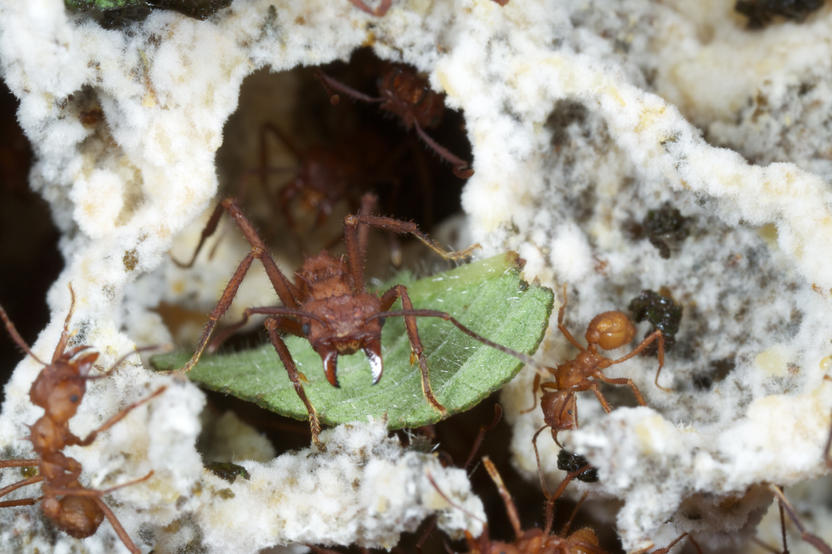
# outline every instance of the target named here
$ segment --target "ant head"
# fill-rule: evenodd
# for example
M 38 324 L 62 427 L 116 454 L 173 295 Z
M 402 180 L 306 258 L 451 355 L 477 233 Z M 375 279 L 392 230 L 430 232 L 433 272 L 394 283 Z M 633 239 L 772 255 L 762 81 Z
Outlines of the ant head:
M 576 398 L 574 393 L 570 391 L 562 391 L 548 391 L 543 394 L 541 398 L 541 406 L 546 425 L 555 431 L 577 429 L 577 413 Z
M 40 373 L 31 386 L 29 395 L 32 403 L 43 408 L 51 419 L 58 422 L 66 422 L 75 414 L 85 392 L 86 386 L 85 375 L 79 375 L 79 369 L 86 371 L 85 366 L 79 368 L 76 364 L 64 362 L 59 360 Z M 91 365 L 97 354 L 92 354 L 84 357 Z
M 74 416 L 83 398 L 85 391 L 86 384 L 84 380 L 75 378 L 57 382 L 48 393 L 48 397 L 46 402 L 44 408 L 50 419 L 60 422 L 67 421 Z
M 627 344 L 632 341 L 636 333 L 635 327 L 627 315 L 619 311 L 608 311 L 600 314 L 593 318 L 588 326 L 585 337 L 589 345 L 596 344 L 605 350 L 617 348 Z

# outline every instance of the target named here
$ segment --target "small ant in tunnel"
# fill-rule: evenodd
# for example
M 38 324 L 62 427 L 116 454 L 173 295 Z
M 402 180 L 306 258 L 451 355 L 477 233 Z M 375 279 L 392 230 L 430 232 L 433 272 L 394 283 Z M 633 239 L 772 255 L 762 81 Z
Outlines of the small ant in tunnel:
M 379 104 L 379 109 L 396 115 L 408 131 L 413 129 L 426 145 L 443 159 L 452 165 L 454 175 L 465 180 L 474 173 L 467 162 L 458 157 L 439 144 L 426 133 L 425 129 L 435 127 L 440 121 L 445 110 L 444 95 L 433 91 L 425 78 L 421 76 L 413 69 L 400 64 L 391 64 L 378 81 L 379 96 L 373 97 L 354 89 L 327 75 L 322 70 L 316 70 L 316 75 L 331 94 L 331 103 L 335 106 L 339 101 L 339 92 L 359 101 L 375 104 Z
M 561 446 L 557 438 L 558 431 L 578 428 L 578 417 L 575 393 L 591 389 L 606 413 L 612 410 L 599 388 L 599 382 L 604 383 L 630 386 L 639 405 L 646 405 L 642 395 L 635 383 L 630 378 L 609 378 L 604 375 L 603 370 L 609 367 L 633 358 L 655 341 L 658 343 L 658 357 L 659 365 L 653 382 L 659 389 L 670 392 L 670 390 L 658 384 L 658 378 L 664 363 L 664 340 L 661 330 L 657 329 L 638 344 L 629 354 L 613 360 L 605 357 L 598 352 L 598 347 L 607 350 L 621 347 L 631 342 L 637 333 L 635 327 L 627 315 L 619 311 L 609 311 L 596 315 L 589 323 L 585 336 L 587 343 L 586 348 L 576 340 L 564 325 L 564 317 L 567 300 L 566 285 L 563 289 L 564 300 L 558 312 L 558 328 L 567 340 L 580 351 L 574 358 L 556 366 L 543 368 L 555 378 L 551 381 L 541 382 L 541 374 L 534 375 L 533 392 L 535 398 L 538 390 L 543 390 L 540 403 L 546 424 L 535 433 L 533 440 L 536 449 L 536 438 L 545 429 L 550 427 L 555 443 Z
M 141 349 L 124 356 L 103 373 L 93 376 L 88 374 L 99 355 L 87 345 L 80 345 L 67 350 L 67 344 L 70 337 L 68 328 L 75 304 L 74 293 L 70 285 L 71 304 L 50 363 L 45 363 L 36 356 L 19 334 L 4 310 L 0 306 L 0 315 L 12 339 L 25 353 L 44 366 L 31 386 L 29 394 L 32 403 L 44 409 L 45 414 L 31 426 L 29 439 L 38 458 L 24 460 L 1 460 L 0 467 L 38 467 L 37 474 L 0 489 L 0 498 L 26 485 L 42 482 L 42 496 L 0 502 L 0 507 L 28 506 L 40 502 L 44 515 L 58 527 L 75 538 L 86 538 L 95 533 L 105 516 L 125 546 L 133 553 L 140 552 L 114 514 L 100 497 L 118 489 L 145 481 L 152 476 L 153 471 L 140 478 L 103 490 L 88 489 L 80 484 L 79 479 L 82 469 L 80 462 L 60 452 L 67 446 L 86 446 L 92 443 L 100 433 L 108 429 L 121 420 L 131 411 L 164 392 L 166 387 L 162 386 L 145 398 L 129 405 L 81 439 L 69 430 L 69 421 L 76 413 L 86 391 L 86 382 L 107 377 L 128 357 Z

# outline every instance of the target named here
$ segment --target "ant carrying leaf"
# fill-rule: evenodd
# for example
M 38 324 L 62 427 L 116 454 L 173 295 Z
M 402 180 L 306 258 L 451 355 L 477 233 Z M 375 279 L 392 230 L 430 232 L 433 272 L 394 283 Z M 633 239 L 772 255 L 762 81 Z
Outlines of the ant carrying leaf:
M 495 342 L 526 353 L 534 352 L 542 339 L 553 305 L 553 293 L 545 288 L 524 283 L 519 275 L 520 261 L 514 253 L 507 253 L 418 280 L 403 274 L 377 288 L 385 291 L 392 283 L 405 284 L 414 306 L 439 308 L 453 315 L 462 323 Z M 420 395 L 420 374 L 411 364 L 411 347 L 402 317 L 390 317 L 384 324 L 381 349 L 385 364 L 384 378 L 372 386 L 366 357 L 362 352 L 337 359 L 340 388 L 332 388 L 321 369 L 321 358 L 303 337 L 287 336 L 284 340 L 298 369 L 306 376 L 303 386 L 323 423 L 336 424 L 387 415 L 389 428 L 417 427 L 438 421 L 442 416 Z M 468 337 L 441 318 L 420 318 L 418 324 L 433 390 L 448 414 L 464 411 L 475 405 L 513 377 L 522 366 L 522 362 Z M 243 352 L 206 356 L 189 374 L 190 378 L 208 388 L 230 394 L 286 416 L 305 420 L 307 413 L 284 369 L 276 358 L 271 343 L 259 348 Z M 187 352 L 154 357 L 153 364 L 159 369 L 173 369 L 181 366 L 190 356 Z

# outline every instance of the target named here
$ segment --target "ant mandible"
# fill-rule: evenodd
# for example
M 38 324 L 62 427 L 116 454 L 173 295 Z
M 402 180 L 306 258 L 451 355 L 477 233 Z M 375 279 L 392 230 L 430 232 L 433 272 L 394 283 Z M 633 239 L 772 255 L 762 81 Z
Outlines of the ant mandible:
M 591 389 L 606 413 L 612 411 L 597 382 L 630 386 L 637 401 L 642 406 L 646 404 L 638 388 L 630 378 L 609 378 L 604 375 L 603 370 L 609 367 L 623 362 L 639 354 L 654 341 L 658 341 L 658 357 L 659 365 L 653 382 L 660 390 L 671 391 L 657 383 L 664 361 L 664 337 L 658 329 L 646 337 L 629 353 L 617 359 L 606 358 L 598 352 L 598 347 L 607 350 L 621 347 L 632 341 L 636 333 L 636 328 L 625 313 L 618 311 L 608 311 L 597 315 L 590 321 L 585 334 L 587 346 L 582 346 L 572 335 L 564 325 L 564 317 L 567 300 L 566 284 L 563 288 L 564 301 L 558 312 L 558 329 L 570 343 L 580 350 L 576 357 L 553 368 L 543 368 L 555 377 L 553 381 L 542 382 L 539 372 L 534 378 L 533 394 L 536 398 L 537 390 L 543 390 L 540 403 L 545 423 L 533 436 L 535 451 L 537 436 L 546 428 L 550 428 L 555 442 L 560 446 L 557 436 L 559 431 L 578 428 L 578 417 L 575 393 Z
M 90 351 L 89 345 L 80 345 L 66 350 L 69 337 L 68 326 L 74 309 L 75 297 L 70 285 L 71 302 L 59 341 L 48 365 L 36 356 L 19 334 L 4 310 L 0 306 L 0 316 L 14 342 L 27 354 L 44 366 L 31 386 L 29 395 L 32 403 L 44 409 L 45 414 L 31 426 L 30 439 L 38 458 L 26 460 L 1 460 L 0 467 L 38 467 L 38 474 L 0 489 L 0 498 L 24 486 L 42 482 L 42 497 L 0 501 L 0 507 L 32 505 L 40 501 L 44 515 L 58 527 L 75 538 L 86 538 L 95 533 L 105 516 L 125 546 L 133 553 L 140 552 L 114 514 L 101 498 L 105 494 L 150 479 L 153 471 L 142 477 L 104 490 L 96 490 L 83 487 L 78 480 L 82 470 L 80 462 L 61 453 L 65 446 L 86 446 L 92 443 L 98 435 L 120 421 L 132 410 L 148 402 L 166 390 L 165 386 L 159 388 L 149 396 L 126 407 L 82 439 L 69 430 L 68 422 L 75 414 L 85 393 L 87 381 L 108 377 L 134 351 L 121 358 L 104 373 L 92 377 L 88 373 L 100 354 Z
M 333 89 L 360 101 L 379 104 L 379 108 L 398 116 L 408 131 L 414 129 L 427 146 L 452 165 L 453 173 L 461 179 L 466 179 L 474 173 L 467 162 L 456 156 L 429 136 L 424 129 L 436 126 L 440 120 L 445 109 L 443 94 L 437 93 L 430 89 L 427 81 L 411 68 L 398 64 L 393 64 L 381 77 L 378 84 L 379 96 L 373 97 L 352 88 L 318 70 L 316 74 L 327 90 Z M 334 105 L 340 101 L 337 93 L 332 93 L 330 101 Z
M 288 333 L 306 338 L 321 357 L 327 381 L 337 388 L 337 356 L 352 354 L 362 349 L 369 359 L 374 385 L 382 377 L 381 330 L 385 317 L 403 317 L 411 348 L 411 361 L 418 359 L 423 394 L 429 403 L 443 415 L 447 412 L 432 393 L 427 364 L 416 324 L 416 317 L 437 317 L 449 321 L 470 336 L 495 348 L 508 350 L 476 334 L 445 312 L 414 309 L 405 285 L 396 285 L 380 295 L 367 292 L 364 280 L 364 267 L 369 226 L 401 234 L 411 234 L 445 259 L 461 259 L 469 256 L 475 245 L 461 252 L 448 252 L 419 230 L 417 224 L 371 214 L 377 199 L 373 194 L 365 194 L 359 214 L 346 216 L 344 220 L 344 235 L 347 251 L 346 259 L 334 257 L 324 250 L 315 256 L 306 258 L 295 276 L 295 283 L 290 282 L 278 268 L 263 242 L 233 198 L 225 198 L 215 209 L 202 233 L 194 254 L 189 263 L 173 262 L 182 267 L 191 267 L 206 239 L 213 234 L 224 211 L 229 213 L 251 246 L 251 250 L 239 264 L 209 317 L 193 356 L 178 372 L 187 373 L 196 365 L 209 342 L 218 321 L 228 309 L 245 275 L 256 258 L 260 260 L 273 287 L 282 303 L 280 307 L 257 307 L 244 309 L 242 320 L 226 329 L 211 344 L 212 349 L 246 323 L 251 315 L 262 314 L 267 316 L 264 323 L 272 343 L 299 397 L 307 409 L 313 439 L 316 443 L 321 428 L 316 411 L 308 399 L 301 382 L 305 378 L 300 374 L 280 333 Z M 403 310 L 388 311 L 397 299 L 401 299 Z

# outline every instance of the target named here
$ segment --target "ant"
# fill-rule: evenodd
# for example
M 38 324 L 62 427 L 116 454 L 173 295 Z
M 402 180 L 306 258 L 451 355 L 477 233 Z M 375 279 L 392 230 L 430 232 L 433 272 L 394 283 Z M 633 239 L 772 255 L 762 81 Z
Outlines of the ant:
M 44 515 L 58 527 L 75 538 L 86 538 L 95 533 L 105 516 L 125 546 L 133 553 L 140 552 L 114 514 L 100 497 L 119 489 L 145 481 L 153 475 L 153 471 L 140 478 L 104 490 L 94 490 L 82 486 L 78 480 L 82 470 L 80 462 L 61 453 L 66 446 L 86 446 L 92 443 L 98 435 L 120 421 L 131 411 L 161 394 L 167 388 L 163 385 L 146 398 L 130 404 L 82 439 L 69 431 L 68 422 L 75 414 L 85 393 L 87 382 L 107 377 L 129 356 L 139 351 L 130 352 L 101 374 L 93 376 L 88 374 L 100 354 L 89 351 L 90 345 L 80 345 L 67 350 L 69 337 L 68 326 L 74 309 L 75 295 L 70 284 L 71 304 L 50 363 L 46 363 L 36 356 L 19 334 L 4 310 L 0 306 L 0 316 L 14 342 L 27 354 L 44 366 L 31 386 L 29 395 L 33 404 L 42 407 L 46 413 L 30 427 L 31 432 L 29 438 L 38 457 L 32 460 L 0 460 L 0 467 L 38 467 L 38 474 L 0 489 L 0 498 L 24 486 L 42 482 L 42 496 L 0 502 L 0 507 L 8 507 L 32 505 L 40 501 Z
M 575 393 L 586 390 L 592 390 L 605 412 L 609 413 L 612 409 L 599 389 L 599 382 L 630 386 L 637 401 L 642 406 L 646 405 L 642 395 L 635 383 L 630 378 L 608 378 L 603 373 L 604 369 L 628 360 L 637 355 L 654 342 L 658 341 L 658 358 L 659 364 L 654 381 L 655 385 L 662 390 L 671 392 L 657 383 L 664 361 L 664 338 L 661 330 L 657 329 L 642 340 L 629 354 L 613 360 L 605 357 L 598 352 L 598 347 L 607 350 L 621 347 L 631 342 L 636 334 L 635 326 L 626 314 L 620 311 L 608 311 L 597 315 L 590 321 L 585 334 L 587 346 L 582 346 L 572 335 L 564 325 L 564 316 L 567 303 L 567 292 L 564 284 L 563 291 L 564 300 L 558 312 L 558 329 L 570 343 L 580 350 L 576 357 L 553 368 L 544 367 L 555 379 L 541 383 L 541 374 L 536 374 L 533 385 L 533 395 L 542 390 L 540 403 L 545 423 L 533 436 L 533 445 L 537 453 L 536 441 L 539 433 L 550 427 L 555 443 L 562 447 L 557 438 L 559 431 L 578 428 L 578 417 Z
M 467 162 L 456 156 L 439 144 L 426 133 L 424 129 L 434 127 L 438 124 L 445 110 L 444 95 L 431 90 L 426 79 L 409 67 L 399 64 L 392 64 L 382 75 L 378 83 L 379 97 L 373 97 L 352 88 L 318 70 L 316 74 L 328 91 L 335 90 L 360 101 L 379 104 L 379 109 L 389 112 L 399 117 L 407 130 L 415 129 L 418 135 L 430 149 L 452 165 L 454 175 L 465 180 L 474 173 Z M 332 93 L 330 100 L 333 105 L 337 104 L 340 100 L 338 93 Z
M 360 213 L 344 218 L 344 235 L 347 252 L 346 259 L 333 257 L 326 250 L 304 260 L 292 283 L 278 268 L 262 240 L 233 198 L 223 199 L 215 209 L 202 233 L 192 258 L 188 263 L 173 261 L 184 268 L 192 266 L 206 239 L 214 233 L 223 212 L 228 212 L 252 248 L 239 264 L 209 317 L 193 356 L 177 373 L 184 374 L 194 367 L 207 347 L 218 321 L 228 309 L 244 277 L 255 259 L 261 262 L 283 306 L 246 308 L 241 321 L 232 325 L 211 342 L 210 351 L 246 323 L 252 314 L 267 315 L 264 323 L 270 339 L 308 413 L 313 440 L 316 444 L 321 427 L 317 413 L 307 397 L 302 382 L 305 378 L 298 370 L 280 333 L 288 333 L 308 339 L 313 349 L 320 355 L 327 380 L 333 387 L 338 387 L 337 357 L 363 350 L 370 364 L 374 385 L 382 377 L 381 330 L 386 317 L 403 317 L 411 348 L 411 362 L 418 359 L 423 396 L 442 416 L 447 412 L 432 393 L 427 363 L 416 325 L 416 317 L 438 317 L 450 322 L 466 334 L 492 347 L 524 359 L 528 358 L 478 335 L 445 312 L 414 308 L 405 285 L 395 285 L 381 295 L 367 292 L 364 280 L 364 266 L 369 228 L 374 227 L 396 233 L 411 234 L 443 258 L 456 260 L 468 257 L 477 244 L 461 252 L 447 252 L 421 231 L 415 223 L 370 214 L 378 200 L 373 194 L 364 194 Z M 397 299 L 401 299 L 403 310 L 388 311 Z

